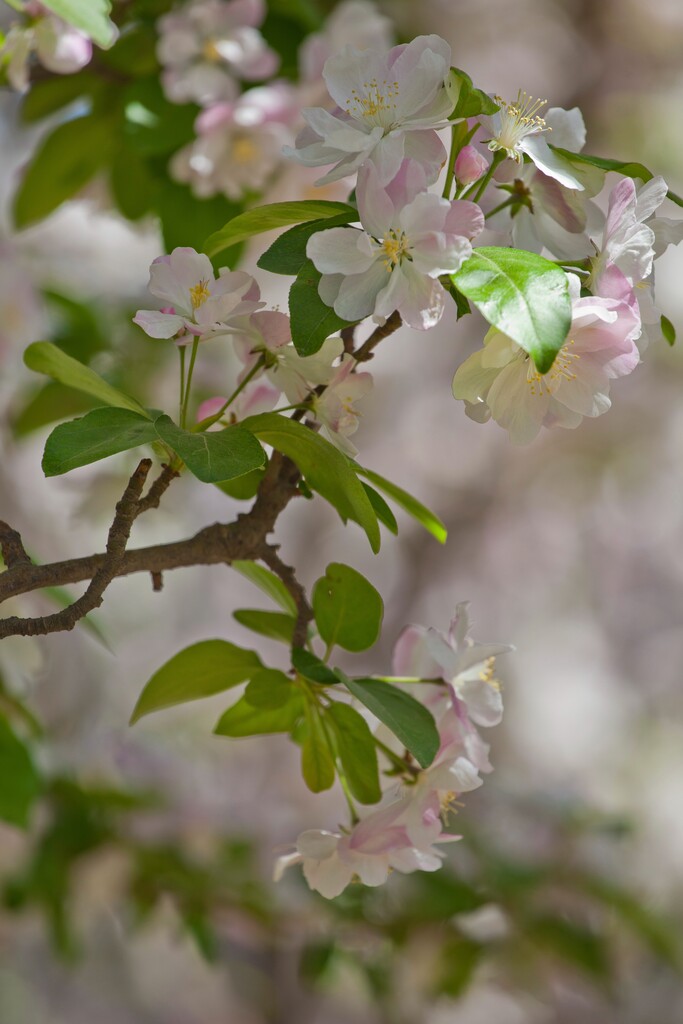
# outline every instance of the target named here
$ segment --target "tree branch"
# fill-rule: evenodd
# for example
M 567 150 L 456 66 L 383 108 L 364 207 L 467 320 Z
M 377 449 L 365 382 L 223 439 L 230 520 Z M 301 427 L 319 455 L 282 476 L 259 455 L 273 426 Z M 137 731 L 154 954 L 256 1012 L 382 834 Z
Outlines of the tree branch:
M 296 577 L 295 570 L 280 559 L 277 545 L 265 545 L 260 555 L 261 559 L 282 581 L 291 595 L 297 607 L 297 619 L 292 640 L 292 647 L 304 647 L 306 643 L 308 623 L 312 621 L 314 617 L 313 611 L 307 599 L 305 590 Z

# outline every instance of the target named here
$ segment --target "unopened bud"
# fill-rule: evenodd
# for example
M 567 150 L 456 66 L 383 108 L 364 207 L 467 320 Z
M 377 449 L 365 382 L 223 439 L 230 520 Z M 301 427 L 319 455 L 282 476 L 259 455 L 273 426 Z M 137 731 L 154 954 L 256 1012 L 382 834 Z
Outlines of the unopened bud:
M 485 157 L 472 145 L 467 145 L 462 148 L 457 157 L 455 163 L 455 176 L 457 181 L 462 185 L 468 185 L 476 181 L 488 170 L 489 164 Z

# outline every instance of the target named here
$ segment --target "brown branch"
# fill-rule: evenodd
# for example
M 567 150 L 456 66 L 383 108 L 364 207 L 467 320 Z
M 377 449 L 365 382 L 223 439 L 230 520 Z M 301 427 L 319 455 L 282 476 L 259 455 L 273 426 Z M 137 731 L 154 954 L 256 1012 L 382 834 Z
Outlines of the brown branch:
M 370 336 L 357 351 L 353 354 L 356 362 L 363 362 L 372 359 L 374 354 L 373 349 L 384 339 L 392 334 L 402 326 L 402 320 L 400 314 L 395 310 L 388 318 L 384 324 L 377 327 Z
M 172 481 L 180 475 L 178 471 L 172 468 L 168 465 L 164 464 L 161 473 L 153 483 L 150 488 L 146 496 L 138 501 L 138 510 L 137 515 L 159 506 L 161 498 L 170 485 Z
M 6 522 L 0 520 L 0 550 L 7 569 L 12 569 L 16 566 L 24 564 L 30 564 L 30 559 L 24 548 L 20 534 L 9 526 Z
M 261 559 L 278 577 L 284 584 L 297 606 L 297 618 L 292 640 L 292 647 L 304 647 L 306 643 L 308 623 L 312 621 L 314 616 L 312 609 L 307 599 L 305 590 L 296 577 L 295 570 L 280 559 L 277 545 L 265 545 L 260 554 Z

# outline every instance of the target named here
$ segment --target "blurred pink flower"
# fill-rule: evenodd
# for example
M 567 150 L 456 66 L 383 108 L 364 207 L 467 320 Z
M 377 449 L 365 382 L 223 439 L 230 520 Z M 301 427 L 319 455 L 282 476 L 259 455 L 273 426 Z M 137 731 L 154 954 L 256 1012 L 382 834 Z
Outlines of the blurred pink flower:
M 321 78 L 326 60 L 348 45 L 360 50 L 387 51 L 392 45 L 394 36 L 391 20 L 379 12 L 373 3 L 363 0 L 345 0 L 334 8 L 327 19 L 323 31 L 308 35 L 299 49 L 299 62 L 302 80 L 308 82 Z
M 30 59 L 33 52 L 46 70 L 59 74 L 75 73 L 88 64 L 92 56 L 92 43 L 88 37 L 40 5 L 36 4 L 26 8 L 26 13 L 36 18 L 27 25 L 13 24 L 0 48 L 0 66 L 5 65 L 9 82 L 17 91 L 24 92 L 28 89 L 30 77 Z
M 312 398 L 312 409 L 315 420 L 321 424 L 321 434 L 347 455 L 353 457 L 358 453 L 356 448 L 347 438 L 358 430 L 359 416 L 354 404 L 369 393 L 373 385 L 372 375 L 368 372 L 354 373 L 356 362 L 351 355 L 345 354 L 326 385 L 321 395 L 314 394 Z

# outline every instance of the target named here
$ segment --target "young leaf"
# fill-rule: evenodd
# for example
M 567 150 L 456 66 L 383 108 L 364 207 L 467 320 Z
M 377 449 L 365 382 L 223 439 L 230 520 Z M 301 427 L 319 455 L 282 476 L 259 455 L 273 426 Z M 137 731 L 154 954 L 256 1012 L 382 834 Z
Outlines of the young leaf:
M 332 669 L 331 669 L 314 654 L 302 648 L 294 648 L 291 655 L 292 665 L 299 674 L 310 681 L 323 685 L 336 685 L 341 681 Z
M 316 622 L 320 635 L 329 647 L 337 645 L 354 652 L 365 650 L 373 645 L 379 636 L 383 615 L 383 601 L 377 590 L 358 571 L 340 563 L 329 563 L 326 574 L 317 581 L 313 589 L 312 602 Z
M 296 276 L 307 262 L 306 246 L 309 239 L 315 232 L 333 227 L 345 225 L 358 218 L 357 210 L 352 214 L 349 206 L 349 211 L 323 220 L 317 220 L 297 225 L 282 233 L 262 255 L 257 262 L 258 267 L 273 273 Z
M 296 617 L 297 613 L 296 603 L 282 581 L 273 573 L 269 570 L 252 561 L 242 560 L 231 561 L 231 567 L 253 583 L 276 603 L 286 612 Z
M 317 709 L 307 703 L 306 710 L 307 732 L 302 745 L 302 774 L 308 788 L 315 793 L 321 792 L 331 788 L 335 779 L 335 767 L 333 758 L 326 735 L 324 725 Z
M 379 492 L 367 484 L 361 481 L 364 490 L 367 495 L 379 521 L 394 535 L 398 535 L 398 525 L 395 517 L 389 506 Z
M 359 475 L 365 477 L 378 488 L 391 498 L 413 518 L 418 522 L 442 544 L 446 542 L 447 532 L 445 525 L 437 516 L 415 498 L 397 485 L 376 473 L 357 465 L 356 469 Z
M 350 692 L 396 735 L 423 768 L 428 767 L 434 759 L 440 744 L 439 734 L 433 717 L 429 710 L 407 693 L 395 686 L 380 680 L 366 679 L 351 679 L 344 676 L 343 681 Z
M 296 616 L 280 612 L 263 611 L 255 609 L 241 609 L 233 612 L 233 616 L 237 622 L 254 632 L 263 636 L 291 644 L 292 637 L 296 622 Z
M 168 416 L 162 415 L 154 422 L 159 437 L 171 447 L 183 460 L 194 475 L 203 482 L 214 483 L 238 477 L 262 466 L 266 460 L 265 452 L 253 435 L 237 426 L 232 426 L 216 432 L 192 432 L 181 429 Z
M 222 228 L 207 238 L 202 249 L 209 257 L 214 258 L 226 249 L 255 235 L 278 228 L 313 220 L 324 219 L 344 213 L 351 213 L 357 218 L 357 211 L 347 204 L 322 200 L 306 200 L 302 201 L 269 204 L 252 209 L 236 216 Z
M 42 5 L 50 10 L 69 24 L 78 29 L 91 38 L 98 46 L 105 48 L 110 47 L 116 38 L 117 31 L 115 26 L 108 16 L 111 10 L 111 0 L 42 0 Z
M 674 346 L 676 339 L 676 331 L 674 325 L 666 316 L 662 314 L 660 320 L 660 325 L 663 337 L 670 346 Z
M 46 342 L 36 342 L 29 345 L 24 353 L 24 361 L 26 366 L 35 372 L 44 374 L 64 385 L 90 395 L 110 406 L 129 410 L 150 419 L 149 413 L 134 399 L 110 385 L 94 371 L 82 363 L 68 355 L 52 343 Z
M 210 696 L 228 689 L 250 678 L 252 674 L 263 667 L 257 654 L 220 639 L 199 642 L 179 652 L 157 671 L 146 684 L 138 700 L 130 720 L 131 725 L 149 713 L 178 704 Z
M 512 339 L 531 355 L 539 372 L 544 374 L 550 369 L 557 353 L 566 339 L 571 325 L 571 306 L 566 273 L 548 260 L 534 253 L 511 248 L 483 247 L 475 250 L 460 269 L 451 277 L 457 288 L 474 303 L 488 322 Z
M 0 820 L 23 828 L 27 826 L 29 813 L 41 790 L 41 781 L 26 746 L 15 734 L 5 718 L 0 716 L 0 810 Z
M 264 669 L 255 673 L 246 687 L 244 696 L 248 703 L 256 708 L 278 708 L 283 706 L 287 703 L 292 692 L 292 680 L 281 671 L 274 669 Z
M 43 455 L 42 468 L 47 477 L 63 474 L 75 468 L 87 465 L 118 453 L 151 443 L 157 439 L 154 423 L 148 419 L 129 410 L 120 408 L 102 408 L 93 410 L 82 417 L 59 426 L 48 437 Z
M 447 82 L 448 91 L 454 102 L 454 109 L 450 116 L 451 120 L 474 117 L 481 115 L 491 115 L 499 109 L 499 105 L 493 99 L 480 89 L 474 87 L 472 80 L 468 74 L 460 69 L 452 67 Z
M 325 304 L 318 293 L 318 284 L 322 276 L 310 260 L 306 260 L 290 290 L 289 297 L 289 306 L 292 340 L 299 354 L 304 357 L 309 356 L 319 351 L 324 341 L 330 336 L 354 322 L 345 321 L 336 314 L 333 308 Z
M 221 716 L 214 731 L 216 734 L 232 737 L 243 737 L 292 731 L 304 714 L 304 700 L 302 694 L 293 690 L 287 703 L 277 708 L 255 708 L 243 697 L 239 700 Z
M 353 707 L 335 701 L 327 711 L 328 721 L 331 722 L 335 735 L 340 759 L 352 794 L 363 804 L 377 803 L 381 798 L 379 778 L 377 752 L 371 731 L 365 720 Z
M 335 448 L 318 434 L 291 419 L 275 413 L 265 413 L 244 420 L 240 427 L 250 431 L 264 443 L 271 446 L 294 461 L 312 489 L 316 491 L 336 508 L 343 520 L 353 519 L 366 531 L 373 552 L 378 552 L 381 541 L 377 517 L 368 498 L 349 461 Z
M 23 228 L 46 217 L 65 201 L 78 193 L 112 157 L 115 144 L 115 134 L 111 120 L 99 115 L 90 114 L 68 120 L 61 124 L 42 141 L 22 176 L 21 183 L 14 197 L 13 212 L 15 228 Z

